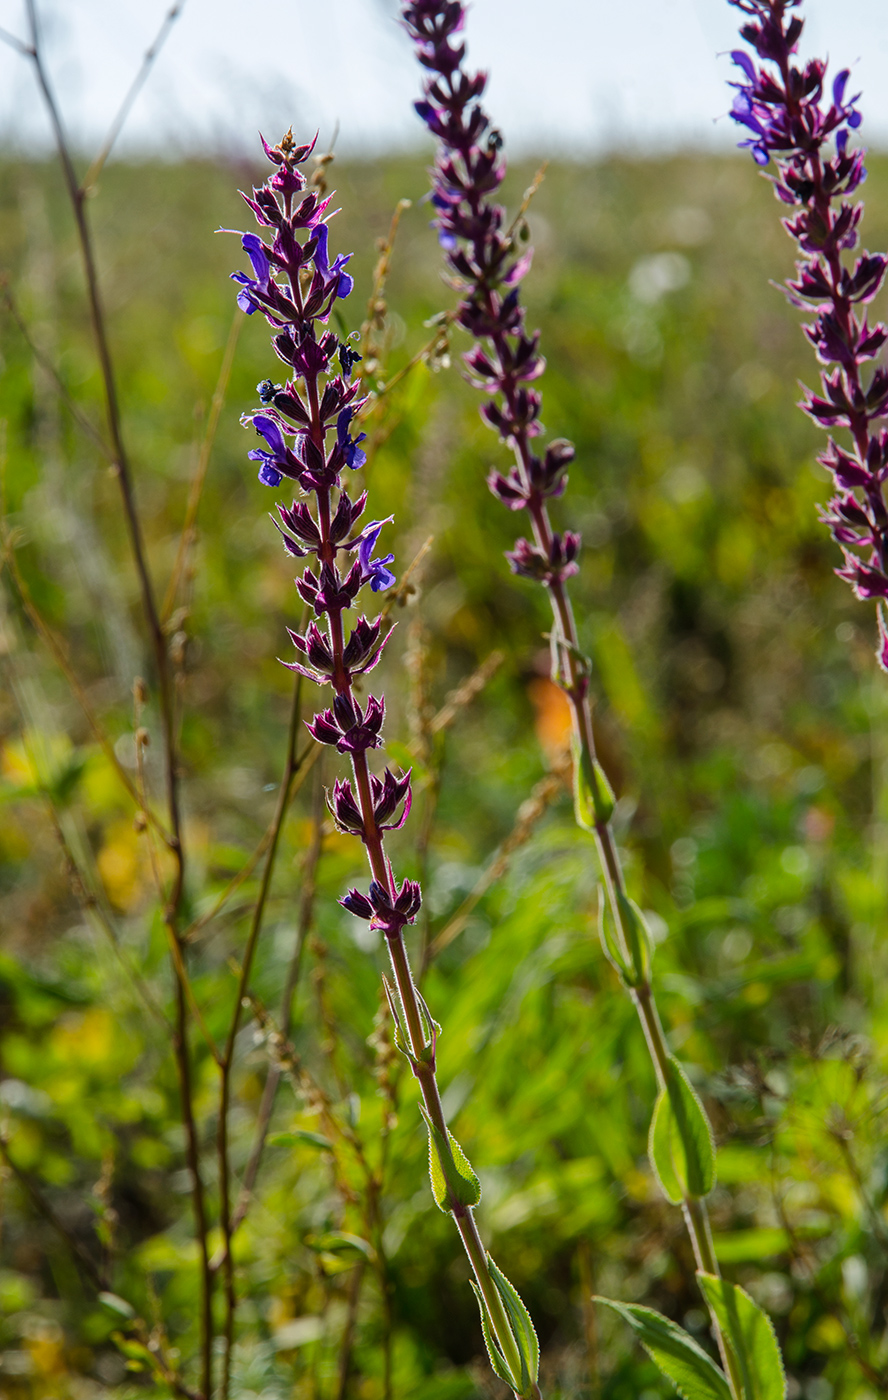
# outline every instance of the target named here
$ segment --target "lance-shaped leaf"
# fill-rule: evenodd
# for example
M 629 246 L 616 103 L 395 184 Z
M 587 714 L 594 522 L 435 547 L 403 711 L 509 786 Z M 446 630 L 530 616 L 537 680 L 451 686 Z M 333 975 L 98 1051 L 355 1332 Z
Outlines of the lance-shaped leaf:
M 383 973 L 382 980 L 389 1010 L 393 1024 L 393 1036 L 396 1047 L 415 1067 L 416 1062 L 409 1048 L 400 1013 L 393 989 L 387 978 Z
M 485 1299 L 478 1285 L 472 1279 L 472 1285 L 478 1301 L 485 1344 L 494 1371 L 519 1397 L 534 1395 L 539 1371 L 539 1343 L 531 1318 L 517 1291 L 488 1254 L 487 1260 L 490 1276 L 501 1298 L 520 1365 L 520 1374 L 513 1374 L 513 1368 L 506 1359 Z
M 394 1029 L 394 1039 L 396 1047 L 410 1062 L 416 1073 L 420 1062 L 434 1066 L 434 1061 L 437 1039 L 441 1032 L 441 1026 L 432 1016 L 425 1001 L 418 990 L 414 988 L 419 1009 L 424 1045 L 418 1057 L 414 1056 L 410 1048 L 408 1035 L 402 1021 L 393 989 L 385 975 L 383 974 L 384 989 Z
M 421 1103 L 420 1110 L 429 1129 L 429 1159 L 431 1186 L 436 1205 L 445 1213 L 450 1213 L 453 1203 L 470 1207 L 477 1205 L 481 1197 L 481 1186 L 479 1180 L 456 1140 L 448 1129 L 446 1138 L 434 1124 Z
M 722 1371 L 692 1337 L 676 1324 L 653 1310 L 637 1305 L 624 1304 L 596 1296 L 594 1301 L 605 1305 L 617 1312 L 635 1331 L 648 1354 L 661 1371 L 675 1386 L 685 1400 L 731 1400 L 730 1388 Z
M 622 891 L 617 890 L 617 902 L 626 943 L 630 954 L 632 980 L 630 985 L 638 987 L 649 981 L 652 951 L 652 942 L 647 923 L 637 904 L 626 896 Z
M 517 1390 L 519 1385 L 519 1378 L 513 1377 L 511 1371 L 495 1341 L 483 1296 L 473 1278 L 470 1282 L 475 1293 L 479 1306 L 483 1337 L 491 1365 L 495 1373 L 513 1392 Z
M 488 1254 L 487 1259 L 491 1276 L 503 1301 L 520 1357 L 522 1370 L 520 1394 L 524 1395 L 529 1388 L 531 1382 L 536 1383 L 539 1372 L 539 1342 L 529 1313 L 517 1291 Z
M 652 943 L 647 923 L 638 906 L 621 891 L 616 892 L 617 906 L 625 951 L 616 935 L 613 913 L 599 886 L 599 930 L 602 946 L 606 956 L 618 972 L 625 986 L 629 988 L 639 987 L 649 982 Z
M 592 759 L 575 734 L 572 739 L 575 817 L 578 825 L 591 832 L 595 830 L 596 824 L 605 824 L 610 821 L 615 805 L 614 794 L 604 771 L 597 759 Z
M 677 1060 L 669 1056 L 666 1069 L 667 1083 L 657 1100 L 649 1132 L 648 1150 L 650 1161 L 664 1193 L 672 1203 L 678 1204 L 687 1197 L 701 1198 L 709 1194 L 715 1182 L 715 1149 L 710 1125 L 702 1104 Z
M 698 1272 L 697 1276 L 708 1305 L 737 1364 L 742 1386 L 742 1400 L 785 1400 L 786 1380 L 778 1342 L 770 1318 L 743 1289 L 723 1279 L 704 1272 Z
M 623 955 L 616 937 L 614 922 L 608 901 L 602 886 L 599 886 L 599 932 L 602 948 L 608 960 L 618 973 L 625 985 L 630 985 L 631 969 Z
M 127 1300 L 109 1291 L 103 1291 L 98 1294 L 98 1301 L 111 1311 L 128 1319 L 133 1319 L 136 1315 L 135 1310 Z

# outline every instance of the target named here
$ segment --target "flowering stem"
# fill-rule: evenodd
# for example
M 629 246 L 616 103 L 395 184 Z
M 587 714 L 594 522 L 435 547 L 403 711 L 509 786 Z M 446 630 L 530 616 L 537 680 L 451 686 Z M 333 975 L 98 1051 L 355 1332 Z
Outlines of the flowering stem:
M 562 439 L 550 443 L 543 456 L 533 450 L 540 431 L 541 394 L 532 386 L 546 367 L 538 350 L 539 334 L 526 332 L 518 288 L 531 263 L 532 250 L 517 251 L 519 218 L 505 233 L 505 211 L 493 201 L 506 171 L 499 152 L 503 141 L 480 104 L 487 76 L 464 69 L 464 6 L 457 0 L 406 0 L 401 13 L 427 75 L 423 99 L 415 107 L 439 143 L 431 195 L 440 239 L 453 283 L 463 294 L 454 318 L 475 340 L 465 359 L 469 380 L 488 397 L 481 415 L 513 452 L 515 465 L 506 476 L 494 470 L 487 479 L 491 490 L 510 510 L 527 510 L 533 540 L 519 539 L 507 557 L 513 572 L 545 585 L 553 611 L 552 677 L 566 695 L 572 712 L 578 820 L 594 834 L 607 899 L 617 935 L 612 958 L 636 1007 L 654 1067 L 661 1098 L 674 1083 L 675 1065 L 667 1047 L 650 979 L 650 947 L 640 914 L 631 907 L 610 820 L 614 802 L 597 759 L 589 698 L 589 664 L 581 653 L 566 581 L 576 570 L 581 538 L 573 531 L 555 532 L 549 518 L 547 500 L 562 495 L 575 449 Z M 718 1274 L 704 1199 L 684 1189 L 684 1212 L 699 1268 Z M 712 1320 L 730 1385 L 739 1400 L 739 1375 L 712 1313 Z
M 415 984 L 402 934 L 406 925 L 414 922 L 422 904 L 419 884 L 405 879 L 399 886 L 385 848 L 385 833 L 404 825 L 411 803 L 410 773 L 399 777 L 386 767 L 381 777 L 370 770 L 368 751 L 380 746 L 385 700 L 370 694 L 362 708 L 353 681 L 376 666 L 387 638 L 381 613 L 372 622 L 360 615 L 348 631 L 344 616 L 368 583 L 375 593 L 395 583 L 390 556 L 372 557 L 384 522 L 375 521 L 352 533 L 366 506 L 366 492 L 353 502 L 341 480 L 345 468 L 360 468 L 367 458 L 349 427 L 365 401 L 351 373 L 359 354 L 324 328 L 336 299 L 347 297 L 353 286 L 342 255 L 329 263 L 326 201 L 306 189 L 300 166 L 313 147 L 297 147 L 290 132 L 276 147 L 263 146 L 278 172 L 247 200 L 260 225 L 276 230 L 270 246 L 251 233 L 241 236 L 254 274 L 235 273 L 239 306 L 249 314 L 261 310 L 274 329 L 274 349 L 293 374 L 285 387 L 265 380 L 258 388 L 263 409 L 246 417 L 266 443 L 248 455 L 260 464 L 259 480 L 275 489 L 286 477 L 297 483 L 302 493 L 289 509 L 278 505 L 284 547 L 292 557 L 317 559 L 296 581 L 300 596 L 316 617 L 303 632 L 289 632 L 299 657 L 287 666 L 316 683 L 333 687 L 332 707 L 316 715 L 307 727 L 314 738 L 349 757 L 351 778 L 336 781 L 327 802 L 338 828 L 363 840 L 372 879 L 367 895 L 351 889 L 340 903 L 386 938 L 398 999 L 385 983 L 398 1041 L 418 1080 L 429 1132 L 432 1185 L 437 1206 L 454 1217 L 477 1281 L 491 1362 L 522 1400 L 537 1398 L 538 1347 L 529 1316 L 508 1281 L 491 1266 L 471 1211 L 481 1187 L 446 1125 L 435 1073 L 436 1027 Z M 229 1292 L 233 1286 L 229 1249 L 226 1264 Z M 251 936 L 244 971 L 256 942 Z M 340 557 L 357 556 L 343 569 Z M 224 1058 L 230 1063 L 233 1033 Z M 332 372 L 334 356 L 342 373 Z M 326 441 L 335 424 L 335 442 Z

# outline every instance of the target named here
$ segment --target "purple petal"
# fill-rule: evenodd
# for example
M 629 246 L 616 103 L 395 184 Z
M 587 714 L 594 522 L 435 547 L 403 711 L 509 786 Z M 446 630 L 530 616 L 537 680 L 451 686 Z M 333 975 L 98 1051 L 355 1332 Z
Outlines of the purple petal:
M 838 107 L 842 106 L 845 90 L 850 73 L 850 69 L 844 69 L 837 74 L 834 80 L 832 89 L 834 106 Z
M 328 243 L 329 231 L 326 224 L 320 223 L 313 232 L 317 240 L 317 246 L 314 257 L 315 267 L 326 280 L 330 271 L 328 253 Z
M 382 522 L 367 527 L 363 534 L 358 550 L 358 558 L 364 573 L 369 573 L 371 569 L 371 556 L 382 527 Z
M 734 64 L 742 68 L 747 77 L 751 82 L 755 82 L 757 78 L 757 72 L 753 61 L 747 53 L 739 50 L 731 51 L 730 56 Z
M 269 417 L 260 414 L 253 417 L 252 424 L 265 439 L 274 454 L 281 456 L 285 455 L 286 449 L 282 433 L 277 423 Z
M 265 247 L 262 241 L 256 234 L 247 233 L 242 236 L 242 245 L 249 257 L 253 267 L 256 280 L 265 283 L 269 280 L 270 273 L 270 266 Z
M 396 575 L 386 566 L 394 560 L 394 555 L 390 554 L 373 562 L 373 568 L 374 576 L 371 582 L 371 588 L 373 592 L 382 591 L 392 586 L 396 581 Z

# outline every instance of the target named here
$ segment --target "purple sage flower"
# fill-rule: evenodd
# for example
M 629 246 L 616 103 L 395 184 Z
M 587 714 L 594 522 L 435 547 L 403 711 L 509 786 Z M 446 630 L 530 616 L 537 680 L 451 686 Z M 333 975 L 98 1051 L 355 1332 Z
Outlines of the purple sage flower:
M 463 1242 L 503 1360 L 499 1373 L 515 1376 L 514 1393 L 537 1400 L 538 1348 L 530 1319 L 510 1297 L 508 1314 L 473 1215 L 481 1187 L 460 1149 L 455 1156 L 434 1074 L 438 1028 L 415 985 L 404 942 L 404 929 L 414 922 L 422 904 L 419 884 L 406 878 L 398 883 L 384 845 L 387 833 L 403 827 L 411 808 L 411 773 L 371 772 L 367 755 L 380 746 L 385 707 L 383 697 L 370 694 L 362 705 L 355 695 L 354 681 L 374 668 L 383 650 L 382 619 L 358 615 L 349 628 L 345 619 L 368 584 L 374 594 L 394 585 L 393 555 L 373 556 L 386 521 L 373 520 L 353 534 L 366 506 L 366 492 L 354 501 L 343 483 L 343 472 L 365 465 L 364 433 L 352 436 L 353 420 L 365 401 L 350 374 L 361 356 L 325 327 L 337 301 L 349 296 L 354 282 L 345 269 L 350 255 L 329 256 L 328 202 L 309 190 L 301 167 L 315 144 L 297 146 L 289 132 L 277 146 L 262 145 L 276 171 L 267 183 L 244 198 L 271 241 L 250 233 L 241 237 L 254 274 L 235 273 L 238 303 L 248 315 L 260 310 L 272 327 L 274 352 L 287 368 L 286 384 L 264 379 L 257 388 L 262 408 L 244 417 L 265 443 L 247 454 L 260 464 L 259 480 L 274 488 L 291 479 L 301 494 L 289 507 L 279 504 L 277 525 L 288 557 L 307 561 L 295 585 L 315 616 L 303 632 L 289 631 L 297 656 L 285 665 L 316 684 L 333 688 L 333 701 L 307 724 L 313 739 L 348 757 L 350 776 L 336 779 L 327 800 L 336 827 L 364 842 L 371 878 L 367 895 L 353 888 L 341 899 L 342 906 L 383 934 L 397 990 L 384 983 L 399 1043 L 419 1081 L 435 1170 L 431 1174 L 436 1204 L 453 1217 Z
M 835 571 L 850 584 L 858 598 L 877 601 L 879 632 L 878 661 L 888 672 L 888 624 L 882 602 L 888 598 L 888 518 L 883 491 L 888 472 L 888 430 L 877 425 L 888 415 L 888 371 L 881 366 L 867 371 L 888 337 L 888 329 L 881 321 L 870 324 L 865 308 L 881 289 L 888 266 L 886 254 L 861 251 L 849 264 L 844 257 L 857 248 L 863 204 L 850 198 L 866 178 L 863 150 L 850 147 L 851 133 L 861 125 L 858 96 L 846 97 L 849 70 L 839 71 L 827 96 L 824 92 L 826 64 L 817 58 L 801 65 L 796 56 L 804 22 L 791 12 L 799 0 L 728 0 L 748 17 L 739 30 L 759 60 L 738 49 L 731 56 L 741 73 L 731 115 L 752 134 L 741 143 L 763 167 L 774 161 L 774 173 L 769 175 L 777 198 L 794 212 L 782 222 L 801 250 L 796 275 L 784 288 L 790 301 L 814 318 L 803 328 L 821 364 L 821 394 L 806 390 L 801 408 L 824 429 L 847 429 L 851 445 L 841 447 L 833 436 L 818 460 L 831 472 L 837 492 L 820 515 L 844 553 L 844 566 Z

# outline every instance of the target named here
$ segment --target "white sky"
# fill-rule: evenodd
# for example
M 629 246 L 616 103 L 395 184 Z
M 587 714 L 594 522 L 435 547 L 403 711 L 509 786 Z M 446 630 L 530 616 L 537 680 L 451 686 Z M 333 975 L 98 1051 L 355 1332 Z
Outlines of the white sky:
M 416 145 L 421 127 L 411 108 L 420 77 L 407 38 L 395 23 L 397 0 L 186 0 L 183 11 L 129 119 L 119 150 L 176 152 L 198 149 L 252 150 L 257 128 L 275 137 L 291 120 L 299 134 L 319 128 L 325 144 L 338 120 L 340 151 Z M 724 116 L 730 99 L 725 85 L 732 68 L 724 52 L 735 45 L 738 14 L 723 0 L 474 0 L 467 27 L 470 62 L 491 72 L 487 104 L 512 150 L 528 148 L 582 152 L 732 145 L 740 133 Z M 59 90 L 69 130 L 79 146 L 91 147 L 102 137 L 167 10 L 171 0 L 38 0 L 50 68 Z M 863 88 L 864 135 L 869 144 L 888 146 L 888 0 L 807 0 L 803 54 L 829 53 L 835 68 L 853 66 L 853 91 Z M 0 143 L 45 142 L 47 130 L 29 62 L 0 44 Z M 25 38 L 25 0 L 0 0 L 0 26 Z

